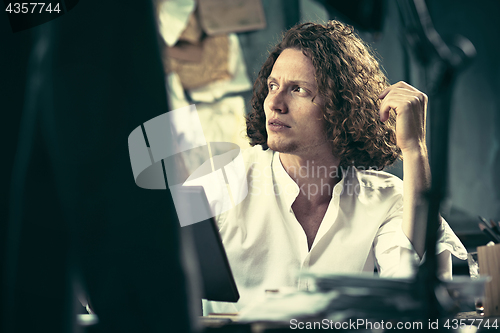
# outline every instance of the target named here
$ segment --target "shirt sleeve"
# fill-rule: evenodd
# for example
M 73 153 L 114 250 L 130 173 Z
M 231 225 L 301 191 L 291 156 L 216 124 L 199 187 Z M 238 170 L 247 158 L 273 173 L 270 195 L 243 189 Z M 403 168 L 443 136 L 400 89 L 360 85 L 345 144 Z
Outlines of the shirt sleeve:
M 375 256 L 377 268 L 381 277 L 412 277 L 416 272 L 419 265 L 425 260 L 425 256 L 421 259 L 414 249 L 411 243 L 402 230 L 403 203 L 401 199 L 395 206 L 390 213 L 388 217 L 379 229 L 373 243 L 373 249 Z M 438 254 L 448 251 L 447 256 L 452 254 L 456 257 L 463 260 L 467 259 L 467 252 L 463 245 L 445 220 L 441 218 L 441 223 L 438 230 L 437 245 L 436 249 Z M 447 272 L 442 272 L 442 274 L 451 276 L 451 271 Z

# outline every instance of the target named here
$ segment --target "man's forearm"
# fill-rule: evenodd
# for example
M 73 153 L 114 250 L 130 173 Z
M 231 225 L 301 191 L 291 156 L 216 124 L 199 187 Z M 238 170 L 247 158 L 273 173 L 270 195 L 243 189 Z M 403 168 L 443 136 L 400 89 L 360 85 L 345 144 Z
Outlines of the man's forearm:
M 411 242 L 414 248 L 420 257 L 423 257 L 425 246 L 426 224 L 426 219 L 421 219 L 417 217 L 417 213 L 426 213 L 421 209 L 426 207 L 423 205 L 422 194 L 430 188 L 431 176 L 427 150 L 424 144 L 421 148 L 409 151 L 403 151 L 403 184 L 404 188 L 403 225 L 403 231 Z

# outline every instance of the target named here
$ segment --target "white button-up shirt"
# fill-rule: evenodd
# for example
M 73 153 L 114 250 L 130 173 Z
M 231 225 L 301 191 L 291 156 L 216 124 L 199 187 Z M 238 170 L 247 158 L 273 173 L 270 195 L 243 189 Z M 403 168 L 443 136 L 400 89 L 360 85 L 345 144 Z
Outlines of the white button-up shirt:
M 308 289 L 307 280 L 301 280 L 296 274 L 305 270 L 322 273 L 356 274 L 361 273 L 373 274 L 376 266 L 381 277 L 407 277 L 412 275 L 420 260 L 401 228 L 403 208 L 403 182 L 397 176 L 381 171 L 362 171 L 352 168 L 343 171 L 341 181 L 334 186 L 331 200 L 310 250 L 305 233 L 293 212 L 292 205 L 301 190 L 308 192 L 322 190 L 317 188 L 299 188 L 282 166 L 278 153 L 271 150 L 263 151 L 261 146 L 256 146 L 243 151 L 248 185 L 248 196 L 239 204 L 216 218 L 232 271 L 240 294 L 239 303 L 204 302 L 204 313 L 217 312 L 237 312 L 267 290 L 287 288 Z M 447 250 L 461 259 L 466 259 L 466 250 L 445 221 L 442 222 L 437 253 Z M 337 172 L 334 168 L 327 170 L 311 166 L 301 172 Z

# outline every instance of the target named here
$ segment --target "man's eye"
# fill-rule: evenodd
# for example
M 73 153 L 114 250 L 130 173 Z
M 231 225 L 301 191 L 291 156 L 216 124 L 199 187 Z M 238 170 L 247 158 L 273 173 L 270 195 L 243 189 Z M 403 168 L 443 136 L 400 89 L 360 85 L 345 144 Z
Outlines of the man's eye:
M 277 89 L 277 85 L 274 83 L 269 83 L 269 90 L 275 90 Z
M 294 91 L 301 93 L 305 93 L 307 92 L 304 88 L 300 87 L 296 86 L 298 87 L 295 87 Z

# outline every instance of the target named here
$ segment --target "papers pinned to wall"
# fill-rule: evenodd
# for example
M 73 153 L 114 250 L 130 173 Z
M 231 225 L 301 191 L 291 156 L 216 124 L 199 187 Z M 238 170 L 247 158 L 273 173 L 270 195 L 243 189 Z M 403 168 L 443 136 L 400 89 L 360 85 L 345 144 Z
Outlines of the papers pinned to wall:
M 174 46 L 177 42 L 179 37 L 187 26 L 188 20 L 195 7 L 195 0 L 157 0 L 157 12 L 159 28 L 160 33 L 163 39 L 168 46 Z
M 241 32 L 262 29 L 266 27 L 266 22 L 263 8 L 261 0 L 199 0 L 198 2 L 201 24 L 204 30 L 208 35 L 212 35 L 236 32 Z

